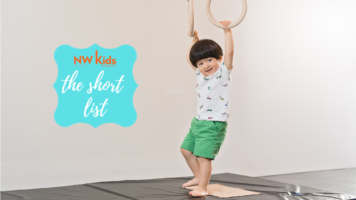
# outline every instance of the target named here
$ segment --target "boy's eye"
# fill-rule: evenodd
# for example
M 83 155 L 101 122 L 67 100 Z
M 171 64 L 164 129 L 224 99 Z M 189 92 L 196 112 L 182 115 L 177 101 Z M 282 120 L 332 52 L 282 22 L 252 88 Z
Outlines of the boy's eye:
M 211 61 L 213 59 L 208 59 L 208 61 Z M 203 64 L 201 63 L 197 64 L 199 65 Z

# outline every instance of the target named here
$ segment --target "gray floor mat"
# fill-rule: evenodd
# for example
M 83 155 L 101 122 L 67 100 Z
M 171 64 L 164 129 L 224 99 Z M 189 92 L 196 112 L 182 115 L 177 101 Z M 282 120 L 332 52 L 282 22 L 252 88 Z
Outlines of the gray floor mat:
M 190 190 L 181 188 L 182 184 L 193 178 L 192 175 L 188 177 L 169 178 L 142 180 L 129 180 L 91 183 L 80 185 L 46 188 L 23 190 L 1 191 L 1 200 L 92 200 L 177 200 L 198 199 L 188 194 Z M 301 200 L 307 199 L 312 200 L 334 200 L 338 199 L 347 200 L 356 198 L 354 195 L 338 193 L 334 193 L 317 189 L 273 181 L 255 177 L 251 177 L 230 173 L 212 174 L 209 184 L 217 183 L 222 185 L 239 188 L 262 193 L 261 195 L 256 195 L 227 198 L 233 200 L 237 199 L 240 200 Z M 198 198 L 208 200 L 221 199 L 215 196 L 198 197 Z

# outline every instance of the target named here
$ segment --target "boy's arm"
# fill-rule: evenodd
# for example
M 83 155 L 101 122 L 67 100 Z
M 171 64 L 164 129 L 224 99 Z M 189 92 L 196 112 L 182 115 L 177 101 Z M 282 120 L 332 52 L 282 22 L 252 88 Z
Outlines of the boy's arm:
M 225 37 L 225 54 L 224 61 L 225 65 L 229 71 L 230 70 L 233 69 L 232 63 L 233 63 L 234 44 L 233 42 L 232 33 L 231 29 L 224 29 Z
M 192 41 L 190 45 L 187 53 L 186 58 L 187 61 L 194 71 L 196 71 L 196 67 L 194 67 L 190 61 L 189 56 L 191 48 L 198 40 L 199 42 L 199 37 L 197 35 L 196 29 L 194 32 L 194 36 Z

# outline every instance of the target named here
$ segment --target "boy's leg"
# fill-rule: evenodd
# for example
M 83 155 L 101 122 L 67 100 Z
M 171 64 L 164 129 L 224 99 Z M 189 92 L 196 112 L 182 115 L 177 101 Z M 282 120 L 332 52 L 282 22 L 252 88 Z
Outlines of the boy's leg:
M 197 156 L 193 155 L 193 153 L 192 152 L 182 148 L 181 147 L 181 151 L 188 165 L 192 171 L 195 177 L 195 178 L 199 179 L 200 173 L 200 165 Z
M 200 156 L 199 160 L 200 166 L 200 176 L 198 188 L 194 189 L 190 194 L 194 196 L 204 196 L 208 195 L 207 189 L 210 179 L 212 171 L 212 165 L 211 161 L 214 160 L 219 151 L 222 144 L 225 138 L 227 125 L 225 122 L 213 121 L 204 121 L 204 120 L 200 122 L 200 128 L 195 135 L 195 143 L 194 147 L 193 154 L 197 156 Z
M 194 117 L 191 122 L 191 127 L 188 134 L 186 136 L 180 148 L 183 155 L 188 165 L 192 171 L 195 177 L 191 180 L 187 182 L 182 185 L 183 188 L 187 186 L 193 186 L 198 185 L 199 181 L 200 171 L 200 167 L 199 162 L 197 158 L 197 156 L 193 155 L 194 148 L 195 144 L 195 140 L 193 131 L 195 130 L 195 126 L 196 118 Z
M 207 186 L 210 180 L 211 175 L 212 171 L 212 166 L 211 159 L 209 158 L 200 157 L 199 159 L 200 167 L 200 176 L 199 187 L 205 191 L 207 191 Z
M 194 196 L 204 196 L 208 195 L 207 188 L 207 187 L 209 183 L 212 171 L 212 166 L 211 159 L 202 157 L 199 157 L 200 169 L 200 177 L 198 186 L 199 187 L 188 193 Z

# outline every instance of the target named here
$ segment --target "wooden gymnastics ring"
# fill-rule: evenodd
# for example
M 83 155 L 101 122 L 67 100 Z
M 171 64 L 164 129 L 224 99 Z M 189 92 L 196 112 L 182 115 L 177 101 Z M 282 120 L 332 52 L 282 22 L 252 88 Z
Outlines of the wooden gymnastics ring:
M 225 27 L 214 18 L 211 13 L 210 8 L 211 0 L 207 0 L 206 7 L 206 12 L 207 16 L 211 22 L 211 23 L 220 28 L 225 29 L 232 28 L 240 24 L 243 20 L 247 12 L 247 1 L 245 0 L 241 0 L 242 4 L 242 11 L 240 16 L 237 20 L 232 23 L 230 23 L 228 27 Z
M 194 7 L 193 0 L 188 0 L 188 26 L 189 36 L 192 37 L 194 36 Z

